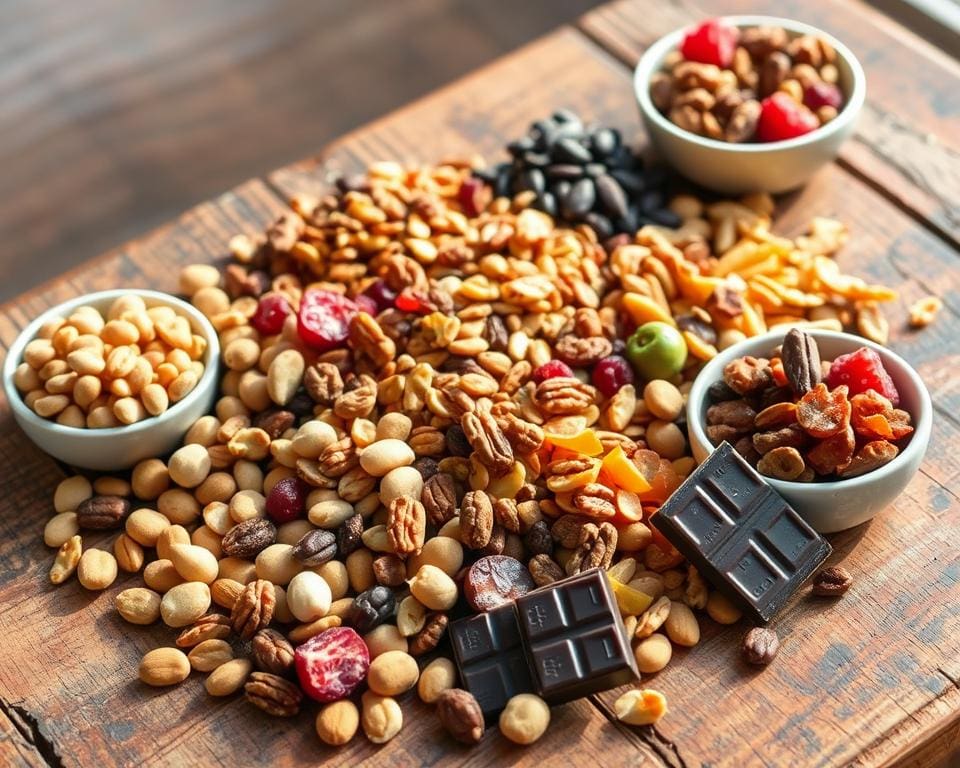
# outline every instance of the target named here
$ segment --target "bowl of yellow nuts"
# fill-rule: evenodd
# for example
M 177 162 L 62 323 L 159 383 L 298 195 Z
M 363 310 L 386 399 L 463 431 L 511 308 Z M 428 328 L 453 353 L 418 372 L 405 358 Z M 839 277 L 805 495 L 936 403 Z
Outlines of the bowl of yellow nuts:
M 52 456 L 71 465 L 94 470 L 124 469 L 147 457 L 161 455 L 174 448 L 195 420 L 209 411 L 215 398 L 220 347 L 215 329 L 197 309 L 175 297 L 151 290 L 123 289 L 88 294 L 55 306 L 32 321 L 11 345 L 3 367 L 3 387 L 16 422 L 33 442 Z

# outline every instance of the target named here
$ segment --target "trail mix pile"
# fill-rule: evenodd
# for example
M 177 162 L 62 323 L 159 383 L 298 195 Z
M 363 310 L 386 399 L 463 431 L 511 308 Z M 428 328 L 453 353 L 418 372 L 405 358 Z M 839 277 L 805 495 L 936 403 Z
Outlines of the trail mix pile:
M 655 106 L 674 123 L 685 130 L 713 139 L 735 143 L 781 141 L 801 136 L 833 120 L 844 107 L 845 97 L 838 83 L 837 53 L 827 39 L 813 35 L 791 36 L 783 27 L 755 27 L 739 29 L 720 19 L 711 19 L 688 31 L 677 50 L 669 55 L 662 70 L 651 78 L 650 93 Z
M 465 212 L 462 189 L 473 176 L 466 165 L 407 168 L 380 162 L 363 178 L 320 200 L 300 197 L 259 241 L 240 235 L 230 243 L 236 261 L 221 272 L 207 265 L 188 266 L 181 273 L 181 289 L 219 331 L 225 370 L 215 413 L 197 420 L 174 455 L 140 462 L 128 478 L 71 476 L 58 486 L 44 541 L 59 550 L 49 576 L 59 584 L 73 574 L 86 589 L 107 589 L 120 571 L 142 574 L 144 584 L 116 594 L 119 615 L 136 625 L 162 621 L 179 632 L 171 645 L 146 654 L 139 675 L 147 685 L 176 685 L 197 669 L 213 697 L 243 691 L 250 702 L 272 716 L 294 716 L 307 696 L 322 703 L 316 727 L 323 742 L 344 745 L 360 727 L 377 744 L 394 737 L 403 722 L 397 697 L 414 687 L 458 739 L 476 742 L 485 727 L 469 694 L 456 688 L 455 668 L 442 652 L 447 622 L 466 608 L 461 583 L 464 566 L 487 554 L 517 561 L 537 586 L 595 567 L 607 568 L 642 672 L 653 673 L 667 665 L 674 646 L 695 646 L 704 614 L 725 625 L 740 619 L 739 610 L 707 584 L 646 521 L 695 465 L 685 440 L 684 398 L 700 365 L 726 346 L 775 326 L 877 327 L 875 304 L 893 293 L 841 273 L 831 257 L 847 238 L 843 225 L 818 218 L 807 235 L 792 241 L 770 233 L 772 202 L 766 195 L 709 204 L 687 195 L 673 199 L 671 209 L 682 222 L 676 230 L 652 226 L 601 243 L 591 228 L 559 228 L 547 214 L 530 208 L 532 192 L 492 199 L 476 216 Z M 647 365 L 677 370 L 669 378 L 646 380 L 624 357 L 630 332 L 652 322 L 681 338 L 682 354 L 630 353 Z M 511 701 L 501 718 L 501 731 L 520 744 L 538 739 L 549 723 L 549 708 L 533 695 Z M 630 723 L 654 722 L 666 710 L 664 696 L 646 690 L 617 704 Z M 84 548 L 79 531 L 116 530 L 111 549 Z M 347 695 L 366 683 L 359 707 Z

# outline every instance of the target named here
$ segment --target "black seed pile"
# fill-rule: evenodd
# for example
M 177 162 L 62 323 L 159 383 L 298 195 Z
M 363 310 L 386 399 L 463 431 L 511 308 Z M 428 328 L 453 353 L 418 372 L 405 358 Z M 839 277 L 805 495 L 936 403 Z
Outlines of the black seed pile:
M 680 217 L 667 208 L 667 171 L 661 167 L 649 167 L 623 143 L 621 134 L 617 129 L 593 124 L 585 125 L 577 114 L 569 110 L 559 110 L 549 118 L 532 122 L 526 136 L 509 143 L 506 148 L 513 160 L 476 171 L 476 175 L 492 186 L 495 196 L 510 196 L 529 190 L 537 194 L 533 207 L 569 224 L 588 223 L 604 239 L 618 233 L 632 233 L 647 223 L 677 228 L 681 223 Z

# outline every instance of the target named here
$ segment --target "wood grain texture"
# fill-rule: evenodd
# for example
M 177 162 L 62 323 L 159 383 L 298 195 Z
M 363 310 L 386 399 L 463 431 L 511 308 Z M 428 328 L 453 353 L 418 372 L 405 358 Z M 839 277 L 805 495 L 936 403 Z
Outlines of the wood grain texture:
M 662 35 L 709 15 L 754 13 L 791 18 L 820 27 L 845 43 L 861 61 L 867 76 L 867 100 L 854 138 L 841 149 L 841 163 L 900 205 L 908 209 L 957 246 L 960 242 L 960 92 L 955 85 L 960 79 L 959 63 L 859 0 L 820 0 L 814 3 L 797 0 L 617 0 L 585 15 L 578 24 L 585 32 L 632 66 L 646 47 Z
M 614 692 L 557 708 L 548 738 L 531 748 L 518 751 L 492 732 L 478 749 L 460 748 L 441 733 L 435 717 L 409 695 L 402 702 L 407 725 L 394 742 L 377 749 L 360 736 L 344 751 L 323 748 L 313 732 L 313 707 L 291 721 L 269 720 L 240 699 L 210 702 L 196 678 L 170 691 L 152 691 L 135 680 L 141 653 L 173 638 L 170 629 L 126 626 L 112 611 L 111 599 L 132 576 L 99 596 L 88 595 L 75 581 L 55 590 L 44 579 L 51 555 L 39 540 L 53 488 L 63 472 L 13 427 L 5 404 L 0 403 L 0 461 L 8 490 L 0 506 L 0 630 L 10 639 L 0 674 L 0 696 L 32 714 L 65 765 L 152 763 L 171 764 L 436 764 L 619 764 L 669 766 L 887 766 L 914 759 L 916 765 L 937 765 L 957 743 L 960 683 L 960 498 L 960 383 L 956 379 L 960 330 L 960 280 L 955 249 L 843 167 L 825 168 L 806 189 L 780 200 L 777 231 L 797 235 L 812 215 L 836 216 L 850 222 L 854 235 L 839 260 L 845 268 L 897 286 L 903 295 L 893 308 L 894 346 L 922 371 L 939 410 L 927 460 L 902 497 L 873 523 L 833 537 L 834 562 L 843 562 L 857 577 L 853 589 L 839 602 L 798 595 L 775 622 L 784 645 L 776 664 L 759 673 L 745 669 L 737 658 L 737 641 L 745 625 L 722 629 L 705 620 L 704 642 L 677 657 L 665 671 L 643 682 L 666 692 L 672 712 L 655 728 L 634 729 L 608 723 Z M 449 154 L 477 152 L 491 158 L 531 120 L 563 104 L 620 127 L 632 141 L 640 135 L 626 67 L 568 28 L 537 42 L 452 86 L 346 137 L 321 155 L 325 165 L 303 163 L 273 173 L 268 183 L 283 195 L 321 191 L 331 168 L 356 169 L 375 159 L 431 160 Z M 257 181 L 193 211 L 174 225 L 46 288 L 0 307 L 0 341 L 5 347 L 30 316 L 60 298 L 94 287 L 122 283 L 172 289 L 178 264 L 218 258 L 234 231 L 257 231 L 279 208 L 279 200 Z M 937 323 L 921 333 L 908 332 L 903 325 L 910 300 L 932 291 L 947 303 Z
M 247 179 L 303 157 L 349 129 L 405 103 L 582 13 L 599 0 L 530 0 L 520 5 L 504 0 L 397 0 L 385 4 L 376 0 L 231 0 L 144 0 L 133 5 L 120 0 L 86 0 L 75 4 L 52 0 L 8 0 L 0 5 L 0 214 L 0 300 L 4 300 L 99 253 L 168 220 L 196 204 Z

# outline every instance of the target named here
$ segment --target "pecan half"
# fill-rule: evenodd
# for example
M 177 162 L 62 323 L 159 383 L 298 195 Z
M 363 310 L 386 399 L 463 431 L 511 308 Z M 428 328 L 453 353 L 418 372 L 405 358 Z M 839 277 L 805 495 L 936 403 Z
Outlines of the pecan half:
M 273 616 L 276 600 L 274 585 L 269 581 L 258 579 L 246 585 L 236 602 L 231 613 L 230 621 L 235 633 L 245 640 L 249 640 L 257 631 L 268 626 Z
M 528 569 L 536 585 L 542 587 L 565 578 L 563 570 L 557 562 L 553 560 L 551 556 L 546 554 L 538 554 L 531 559 L 528 565 Z
M 518 512 L 517 503 L 512 499 L 498 499 L 493 503 L 495 521 L 508 531 L 519 534 L 521 525 Z
M 389 507 L 387 523 L 387 531 L 390 542 L 396 554 L 402 557 L 419 553 L 423 546 L 425 537 L 426 517 L 425 510 L 421 502 L 407 495 L 401 495 L 392 501 Z
M 544 432 L 540 426 L 520 418 L 512 413 L 507 413 L 498 421 L 507 439 L 513 447 L 515 452 L 521 454 L 530 454 L 540 449 L 544 440 Z
M 181 648 L 194 646 L 204 641 L 212 639 L 222 639 L 228 637 L 231 631 L 231 624 L 230 617 L 221 614 L 211 613 L 201 617 L 192 625 L 182 631 L 176 640 L 176 645 Z
M 385 334 L 375 318 L 365 312 L 358 312 L 349 323 L 349 339 L 352 346 L 372 360 L 376 366 L 382 367 L 395 358 L 396 354 L 396 346 L 394 341 Z
M 361 379 L 360 385 L 341 395 L 335 401 L 333 407 L 334 413 L 343 419 L 364 418 L 370 415 L 376 405 L 377 393 L 378 389 L 376 383 L 371 377 L 364 375 Z
M 303 695 L 300 689 L 294 684 L 277 675 L 268 672 L 256 671 L 251 674 L 244 686 L 246 699 L 259 708 L 271 715 L 281 717 L 291 717 L 298 714 Z
M 598 483 L 589 483 L 573 495 L 574 504 L 578 511 L 587 517 L 595 519 L 608 519 L 613 517 L 617 512 L 615 494 L 613 490 Z
M 224 553 L 229 556 L 250 559 L 254 558 L 261 551 L 276 542 L 276 528 L 272 522 L 264 518 L 252 518 L 236 525 L 228 531 L 221 541 L 221 546 Z
M 567 514 L 558 518 L 551 527 L 550 531 L 553 538 L 560 546 L 569 549 L 573 549 L 578 545 L 580 538 L 580 532 L 587 520 L 577 515 Z
M 409 653 L 414 656 L 420 656 L 433 650 L 441 641 L 446 631 L 448 624 L 448 617 L 443 613 L 431 613 L 427 617 L 423 628 L 409 640 Z
M 104 530 L 118 528 L 130 512 L 131 505 L 128 500 L 118 496 L 95 496 L 80 503 L 76 511 L 78 527 L 85 529 Z
M 612 561 L 616 546 L 617 538 L 617 530 L 611 523 L 605 522 L 597 526 L 591 523 L 584 524 L 581 529 L 577 547 L 573 554 L 567 562 L 566 573 L 571 576 L 595 568 L 608 568 Z
M 323 475 L 330 478 L 338 478 L 359 464 L 359 460 L 354 443 L 351 438 L 347 436 L 329 445 L 322 450 L 318 458 L 319 468 Z
M 339 368 L 335 364 L 324 362 L 319 362 L 307 369 L 304 375 L 304 385 L 308 394 L 314 401 L 323 405 L 332 405 L 335 400 L 343 394 L 343 382 Z
M 583 367 L 594 364 L 612 353 L 612 343 L 603 336 L 592 336 L 585 338 L 580 338 L 572 334 L 567 334 L 559 339 L 555 345 L 555 351 L 558 358 L 570 365 L 576 367 Z
M 461 504 L 460 517 L 460 527 L 461 539 L 464 545 L 472 549 L 482 549 L 489 543 L 492 534 L 494 519 L 493 507 L 489 496 L 481 490 L 466 492 Z
M 454 688 L 443 691 L 436 700 L 437 713 L 442 725 L 451 736 L 458 741 L 467 744 L 477 744 L 481 739 L 484 732 L 484 715 L 476 698 L 466 690 Z
M 476 453 L 481 463 L 488 468 L 494 476 L 502 476 L 513 468 L 514 456 L 512 447 L 496 420 L 489 412 L 479 410 L 462 415 L 461 426 L 468 442 Z
M 578 414 L 597 402 L 597 390 L 593 387 L 571 377 L 555 377 L 546 380 L 537 386 L 534 396 L 534 402 L 542 412 L 553 415 Z
M 276 675 L 286 675 L 292 671 L 295 657 L 293 645 L 279 632 L 268 628 L 259 630 L 252 638 L 251 649 L 254 662 L 258 669 Z
M 846 592 L 852 584 L 853 578 L 849 571 L 840 566 L 830 566 L 817 573 L 813 580 L 812 591 L 815 596 L 838 597 Z
M 821 380 L 821 361 L 818 347 L 815 339 L 809 334 L 795 328 L 789 331 L 784 338 L 781 351 L 781 358 L 785 375 L 789 385 L 795 394 L 802 396 L 814 388 Z
M 450 475 L 444 472 L 439 472 L 425 482 L 421 496 L 423 505 L 431 523 L 439 527 L 456 515 L 457 506 L 456 491 L 453 479 Z

